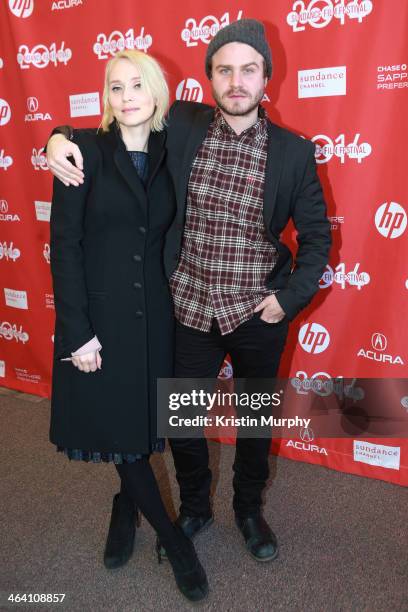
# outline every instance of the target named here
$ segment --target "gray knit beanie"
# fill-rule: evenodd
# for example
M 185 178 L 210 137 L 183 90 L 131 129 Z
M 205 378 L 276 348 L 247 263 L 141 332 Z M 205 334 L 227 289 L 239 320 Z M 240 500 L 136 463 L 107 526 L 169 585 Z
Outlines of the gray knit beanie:
M 272 59 L 270 47 L 265 37 L 265 31 L 264 26 L 260 21 L 253 19 L 244 19 L 234 22 L 219 30 L 208 46 L 205 63 L 205 68 L 208 78 L 211 79 L 211 64 L 212 56 L 224 45 L 233 42 L 240 42 L 250 45 L 262 55 L 265 61 L 266 71 L 266 76 L 270 79 L 272 72 Z

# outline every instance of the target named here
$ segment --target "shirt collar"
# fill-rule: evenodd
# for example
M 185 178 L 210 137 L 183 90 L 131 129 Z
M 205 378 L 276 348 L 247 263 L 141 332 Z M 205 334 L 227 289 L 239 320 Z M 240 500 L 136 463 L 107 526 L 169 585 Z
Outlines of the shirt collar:
M 266 110 L 261 106 L 258 107 L 258 118 L 255 124 L 245 130 L 238 136 L 227 122 L 221 112 L 218 106 L 215 109 L 214 120 L 213 124 L 216 131 L 223 135 L 237 138 L 238 139 L 245 137 L 252 139 L 262 138 L 264 136 L 267 129 L 267 121 L 268 119 Z

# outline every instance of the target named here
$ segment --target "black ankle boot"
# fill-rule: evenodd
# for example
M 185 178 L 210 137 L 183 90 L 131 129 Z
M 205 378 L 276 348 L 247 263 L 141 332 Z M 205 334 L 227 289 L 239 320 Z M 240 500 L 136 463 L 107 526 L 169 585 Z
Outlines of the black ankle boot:
M 208 593 L 208 584 L 205 572 L 197 556 L 193 543 L 187 538 L 179 527 L 175 524 L 174 528 L 176 532 L 177 544 L 165 546 L 167 557 L 172 567 L 177 586 L 182 594 L 191 601 L 199 601 L 205 598 Z M 158 560 L 161 564 L 160 543 L 157 547 Z
M 132 555 L 134 544 L 136 523 L 138 526 L 140 523 L 139 513 L 131 499 L 122 493 L 114 496 L 113 500 L 112 511 L 109 528 L 104 555 L 104 564 L 107 569 L 114 569 L 122 566 L 126 564 Z

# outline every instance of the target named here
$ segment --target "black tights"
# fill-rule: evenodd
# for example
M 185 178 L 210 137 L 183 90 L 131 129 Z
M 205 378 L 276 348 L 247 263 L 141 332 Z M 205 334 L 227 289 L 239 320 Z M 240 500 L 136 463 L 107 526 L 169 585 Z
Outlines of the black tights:
M 163 546 L 176 545 L 177 541 L 177 534 L 164 506 L 153 470 L 150 464 L 148 454 L 141 459 L 137 460 L 133 463 L 115 464 L 121 480 L 121 495 L 125 495 L 132 499 L 132 500 L 156 532 Z

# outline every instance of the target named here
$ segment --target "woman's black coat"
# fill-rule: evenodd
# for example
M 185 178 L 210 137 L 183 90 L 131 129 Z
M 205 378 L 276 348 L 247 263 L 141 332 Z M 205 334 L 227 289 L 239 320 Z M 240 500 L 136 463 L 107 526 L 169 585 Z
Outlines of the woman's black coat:
M 51 266 L 53 278 L 56 318 L 50 438 L 54 444 L 65 447 L 104 452 L 148 453 L 156 438 L 156 377 L 172 377 L 174 317 L 171 299 L 162 261 L 164 236 L 174 216 L 175 208 L 172 182 L 165 165 L 165 132 L 152 133 L 149 139 L 149 178 L 145 191 L 116 128 L 112 127 L 108 134 L 79 133 L 75 139 L 83 154 L 85 181 L 79 188 L 67 187 L 55 179 L 51 221 Z M 96 335 L 102 345 L 102 369 L 94 373 L 82 373 L 68 361 L 60 361 Z

